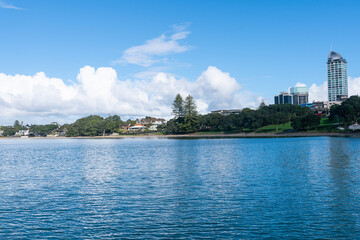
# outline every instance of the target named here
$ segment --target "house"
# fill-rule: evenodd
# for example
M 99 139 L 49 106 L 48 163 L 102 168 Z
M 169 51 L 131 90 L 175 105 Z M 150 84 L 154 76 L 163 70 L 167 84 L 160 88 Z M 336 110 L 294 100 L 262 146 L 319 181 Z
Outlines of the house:
M 350 129 L 354 131 L 356 130 L 360 130 L 360 125 L 357 123 L 350 125 L 349 128 Z
M 3 130 L 0 130 L 0 136 L 3 136 L 4 132 Z
M 29 130 L 20 130 L 14 134 L 16 135 L 14 136 L 28 136 L 29 134 Z
M 139 123 L 137 124 L 146 125 L 148 126 L 148 130 L 153 131 L 157 131 L 157 127 L 162 124 L 166 122 L 165 119 L 159 118 L 150 117 L 146 117 L 137 122 Z
M 140 132 L 143 132 L 146 128 L 146 127 L 140 124 L 136 124 L 133 126 L 127 128 L 128 132 L 132 132 L 133 133 L 142 131 Z

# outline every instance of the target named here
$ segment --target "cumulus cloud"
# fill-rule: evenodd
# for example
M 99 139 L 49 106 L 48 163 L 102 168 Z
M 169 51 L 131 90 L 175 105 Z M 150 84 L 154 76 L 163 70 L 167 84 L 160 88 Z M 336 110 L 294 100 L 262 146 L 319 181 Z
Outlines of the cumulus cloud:
M 356 95 L 360 95 L 360 77 L 354 78 L 349 77 L 348 80 L 349 90 L 348 88 L 349 92 L 349 96 Z
M 23 10 L 23 8 L 20 8 L 10 4 L 6 3 L 2 1 L 0 1 L 0 8 L 10 9 L 19 10 Z
M 328 100 L 327 81 L 326 81 L 319 85 L 315 84 L 315 83 L 310 86 L 309 91 L 309 102 L 318 101 L 326 101 Z
M 327 101 L 328 99 L 328 90 L 327 81 L 326 81 L 319 85 L 313 83 L 309 89 L 309 100 L 310 102 L 315 101 Z M 360 77 L 355 78 L 349 77 L 348 80 L 348 90 L 349 96 L 356 95 L 360 95 Z
M 122 56 L 119 60 L 115 61 L 115 63 L 126 63 L 138 65 L 148 67 L 158 62 L 162 62 L 166 61 L 166 55 L 184 52 L 190 49 L 191 46 L 181 45 L 180 41 L 186 38 L 190 33 L 189 31 L 186 31 L 186 25 L 178 25 L 173 27 L 176 32 L 169 36 L 162 34 L 158 37 L 147 41 L 141 45 L 131 47 L 125 50 Z
M 295 87 L 307 87 L 305 83 L 301 83 L 300 82 L 296 83 Z
M 41 72 L 32 76 L 0 74 L 0 116 L 0 120 L 10 123 L 15 119 L 24 119 L 28 121 L 47 122 L 56 120 L 61 122 L 72 121 L 79 117 L 94 114 L 106 115 L 111 114 L 140 117 L 148 115 L 152 116 L 170 118 L 172 102 L 176 94 L 180 92 L 185 98 L 189 93 L 194 97 L 201 113 L 206 113 L 212 110 L 249 107 L 257 107 L 263 98 L 241 88 L 241 87 L 233 77 L 213 66 L 208 67 L 194 82 L 183 78 L 176 78 L 169 73 L 159 72 L 150 79 L 126 80 L 120 80 L 113 68 L 95 68 L 88 66 L 81 68 L 77 76 L 77 81 L 71 85 L 65 84 L 63 80 L 56 78 L 50 78 Z

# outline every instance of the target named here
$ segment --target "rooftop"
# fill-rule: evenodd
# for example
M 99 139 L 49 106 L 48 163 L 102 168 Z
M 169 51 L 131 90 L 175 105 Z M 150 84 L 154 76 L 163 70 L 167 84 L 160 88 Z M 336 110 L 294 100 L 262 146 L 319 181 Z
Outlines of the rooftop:
M 339 59 L 343 59 L 343 57 L 338 53 L 334 51 L 331 51 L 329 54 L 328 58 L 334 60 Z

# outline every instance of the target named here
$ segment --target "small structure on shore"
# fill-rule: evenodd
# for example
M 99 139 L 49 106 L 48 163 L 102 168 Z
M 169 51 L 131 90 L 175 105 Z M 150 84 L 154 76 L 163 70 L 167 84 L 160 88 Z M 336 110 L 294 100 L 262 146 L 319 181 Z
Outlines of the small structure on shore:
M 350 124 L 349 129 L 355 131 L 356 130 L 360 130 L 360 125 L 357 123 L 351 125 Z
M 127 128 L 128 132 L 133 133 L 137 132 L 141 132 L 145 131 L 146 127 L 140 124 L 136 124 L 133 126 Z

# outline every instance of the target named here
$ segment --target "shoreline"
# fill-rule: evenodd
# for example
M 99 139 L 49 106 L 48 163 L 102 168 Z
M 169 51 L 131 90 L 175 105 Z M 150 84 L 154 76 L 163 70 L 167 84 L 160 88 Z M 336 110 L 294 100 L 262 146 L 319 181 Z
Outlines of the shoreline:
M 135 138 L 187 138 L 191 139 L 211 138 L 280 138 L 303 137 L 353 137 L 357 138 L 360 137 L 360 133 L 342 133 L 326 132 L 322 133 L 316 132 L 304 132 L 282 133 L 253 133 L 235 133 L 227 134 L 223 133 L 209 134 L 182 134 L 176 135 L 172 134 L 168 135 L 151 135 L 147 134 L 129 135 L 107 136 L 89 136 L 67 137 L 30 137 L 26 138 L 16 137 L 0 137 L 0 139 L 43 139 L 112 139 Z

